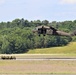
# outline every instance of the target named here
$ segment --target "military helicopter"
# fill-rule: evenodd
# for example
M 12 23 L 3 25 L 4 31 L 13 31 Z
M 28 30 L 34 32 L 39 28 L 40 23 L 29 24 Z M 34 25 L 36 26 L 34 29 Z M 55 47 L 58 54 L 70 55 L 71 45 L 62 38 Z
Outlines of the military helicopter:
M 76 35 L 76 31 L 72 32 L 74 33 L 69 33 L 62 31 L 60 31 L 51 26 L 39 26 L 34 29 L 36 30 L 33 30 L 33 33 L 37 32 L 40 37 L 40 34 L 43 34 L 43 36 L 48 35 L 53 35 L 66 36 L 70 36 L 68 37 L 75 36 Z

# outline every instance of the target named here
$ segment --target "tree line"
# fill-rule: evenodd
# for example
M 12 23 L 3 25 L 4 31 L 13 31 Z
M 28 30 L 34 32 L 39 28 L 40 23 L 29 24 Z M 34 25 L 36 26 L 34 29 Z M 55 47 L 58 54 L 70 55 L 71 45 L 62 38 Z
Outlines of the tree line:
M 0 53 L 12 54 L 13 52 L 13 54 L 18 53 L 22 53 L 27 52 L 31 49 L 34 50 L 32 49 L 39 48 L 46 48 L 51 47 L 62 46 L 66 45 L 70 42 L 72 41 L 76 41 L 76 39 L 74 36 L 73 38 L 64 36 L 56 36 L 46 35 L 45 37 L 41 35 L 40 38 L 37 34 L 33 34 L 32 31 L 34 28 L 41 25 L 52 26 L 57 29 L 60 30 L 61 30 L 72 33 L 76 28 L 76 20 L 72 21 L 56 22 L 57 21 L 50 22 L 47 20 L 40 21 L 40 20 L 29 21 L 22 18 L 23 19 L 16 19 L 11 22 L 1 22 L 0 25 Z

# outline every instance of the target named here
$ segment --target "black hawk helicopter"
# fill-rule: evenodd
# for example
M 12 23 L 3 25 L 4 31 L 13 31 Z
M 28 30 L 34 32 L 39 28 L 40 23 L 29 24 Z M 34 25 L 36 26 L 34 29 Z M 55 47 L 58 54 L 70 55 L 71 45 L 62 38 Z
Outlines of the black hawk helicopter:
M 43 36 L 48 35 L 53 35 L 66 36 L 70 36 L 68 37 L 75 36 L 76 35 L 76 31 L 72 32 L 74 33 L 69 33 L 62 31 L 60 31 L 56 29 L 51 26 L 39 26 L 34 29 L 36 30 L 33 30 L 33 33 L 37 32 L 40 37 L 40 34 L 43 34 Z

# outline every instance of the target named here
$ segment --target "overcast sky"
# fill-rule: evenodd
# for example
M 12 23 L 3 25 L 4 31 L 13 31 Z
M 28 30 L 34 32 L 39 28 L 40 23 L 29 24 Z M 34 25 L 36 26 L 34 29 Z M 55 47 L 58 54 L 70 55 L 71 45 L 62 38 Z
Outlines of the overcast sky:
M 23 18 L 26 19 L 30 21 L 31 20 L 39 20 L 37 19 L 42 20 L 57 21 L 73 20 L 75 20 L 76 18 L 76 0 L 0 0 L 0 22 L 3 21 L 11 21 L 17 18 L 21 18 L 19 19 Z

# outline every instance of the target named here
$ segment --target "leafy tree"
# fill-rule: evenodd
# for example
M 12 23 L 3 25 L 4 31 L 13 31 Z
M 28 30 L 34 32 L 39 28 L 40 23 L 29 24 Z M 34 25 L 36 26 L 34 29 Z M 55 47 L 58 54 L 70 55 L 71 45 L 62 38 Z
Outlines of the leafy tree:
M 36 34 L 33 34 L 32 32 L 33 28 L 36 28 L 34 27 L 44 25 L 48 26 L 52 26 L 58 29 L 59 30 L 61 30 L 72 33 L 76 28 L 76 20 L 72 21 L 56 22 L 57 21 L 50 22 L 47 20 L 40 21 L 40 20 L 29 21 L 24 19 L 25 18 L 19 19 L 18 18 L 16 19 L 11 22 L 7 21 L 9 22 L 1 22 L 0 25 L 0 53 L 8 53 L 6 54 L 10 53 L 8 54 L 15 53 L 21 53 L 26 52 L 30 49 L 38 48 L 49 47 L 63 46 L 68 44 L 68 43 L 72 41 L 72 38 L 70 37 L 56 36 L 46 35 L 45 38 L 42 34 L 40 37 Z M 76 41 L 75 35 L 73 38 L 73 41 Z

